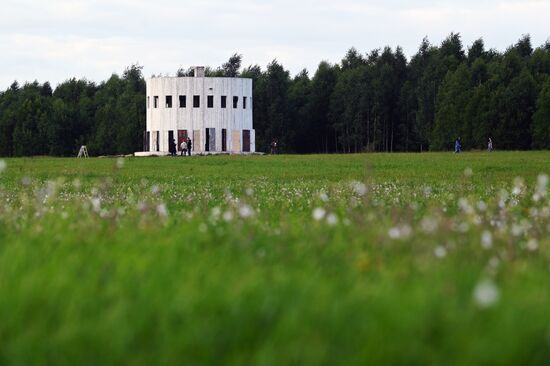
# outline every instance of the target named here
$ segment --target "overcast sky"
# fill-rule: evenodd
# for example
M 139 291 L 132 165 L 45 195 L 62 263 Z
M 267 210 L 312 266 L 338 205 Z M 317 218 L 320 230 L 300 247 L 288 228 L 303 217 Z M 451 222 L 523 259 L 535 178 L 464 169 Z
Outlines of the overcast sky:
M 439 43 L 451 32 L 460 32 L 465 46 L 482 36 L 487 47 L 502 50 L 514 43 L 524 34 L 530 34 L 536 47 L 550 38 L 550 0 L 501 1 L 497 0 L 464 0 L 460 1 L 402 0 L 370 1 L 346 0 L 275 0 L 271 1 L 233 0 L 153 0 L 147 1 L 131 0 L 2 0 L 0 20 L 0 90 L 6 89 L 13 81 L 50 81 L 54 86 L 70 77 L 85 78 L 95 81 L 105 80 L 113 73 L 121 73 L 129 64 L 138 63 L 144 67 L 144 74 L 173 74 L 180 66 L 203 65 L 219 66 L 235 51 L 244 55 L 244 65 L 259 64 L 264 68 L 272 59 L 277 59 L 294 74 L 306 67 L 312 75 L 320 61 L 338 62 L 352 45 L 364 53 L 379 47 L 401 45 L 408 56 L 415 53 L 423 37 L 427 35 L 432 43 Z

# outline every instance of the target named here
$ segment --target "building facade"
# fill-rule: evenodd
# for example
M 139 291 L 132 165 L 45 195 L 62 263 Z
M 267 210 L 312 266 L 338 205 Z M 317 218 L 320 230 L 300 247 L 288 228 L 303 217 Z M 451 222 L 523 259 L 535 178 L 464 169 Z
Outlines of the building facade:
M 205 77 L 203 67 L 196 67 L 194 71 L 194 77 L 154 77 L 146 80 L 146 102 L 147 106 L 146 129 L 144 136 L 144 151 L 149 152 L 169 153 L 170 141 L 175 141 L 178 151 L 183 140 L 189 137 L 192 141 L 192 150 L 197 153 L 244 153 L 255 152 L 255 132 L 253 128 L 252 91 L 252 79 L 244 78 Z

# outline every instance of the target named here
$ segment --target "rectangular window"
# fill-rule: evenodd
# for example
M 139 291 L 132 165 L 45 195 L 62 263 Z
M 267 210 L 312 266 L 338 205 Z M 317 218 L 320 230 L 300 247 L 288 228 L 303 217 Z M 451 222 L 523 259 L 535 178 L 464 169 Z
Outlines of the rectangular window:
M 247 107 L 247 98 L 245 95 L 243 98 L 243 109 L 246 109 Z
M 212 95 L 208 95 L 207 100 L 207 107 L 209 108 L 213 108 L 214 100 L 214 96 Z
M 227 151 L 227 131 L 226 129 L 222 129 L 222 151 L 225 152 Z
M 221 108 L 226 108 L 227 102 L 227 96 L 221 96 Z
M 150 98 L 151 97 L 147 96 L 147 109 L 151 108 L 150 107 Z
M 238 101 L 239 97 L 238 96 L 234 96 L 233 99 L 233 108 L 238 108 Z
M 186 95 L 180 95 L 179 98 L 179 107 L 182 108 L 186 108 Z
M 250 130 L 243 130 L 242 133 L 242 151 L 245 152 L 250 152 Z
M 159 97 L 158 96 L 154 96 L 154 108 L 158 108 L 159 101 Z
M 165 99 L 165 107 L 168 108 L 172 108 L 172 96 L 166 96 Z
M 200 96 L 198 95 L 194 95 L 193 98 L 193 107 L 196 108 L 200 108 Z

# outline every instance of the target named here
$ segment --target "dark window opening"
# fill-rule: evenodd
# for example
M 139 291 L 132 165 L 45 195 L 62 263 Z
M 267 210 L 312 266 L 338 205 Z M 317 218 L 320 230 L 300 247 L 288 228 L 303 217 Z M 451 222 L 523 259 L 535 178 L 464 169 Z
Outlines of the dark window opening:
M 193 107 L 196 108 L 200 108 L 200 96 L 198 95 L 194 95 L 193 98 Z
M 227 96 L 221 96 L 221 108 L 226 108 L 227 102 Z
M 158 108 L 159 98 L 158 96 L 154 96 L 154 108 Z
M 186 108 L 186 96 L 184 95 L 180 95 L 179 98 L 179 107 L 182 108 Z
M 227 129 L 222 129 L 222 151 L 225 152 L 227 151 Z
M 176 149 L 174 138 L 174 131 L 170 130 L 169 132 L 168 130 L 168 149 L 171 154 L 174 154 L 176 150 L 175 147 Z
M 166 96 L 165 99 L 165 104 L 166 108 L 172 108 L 172 96 Z
M 147 109 L 151 108 L 150 107 L 150 98 L 148 95 L 147 100 Z
M 243 141 L 242 146 L 242 151 L 245 152 L 250 152 L 251 147 L 250 140 L 250 130 L 243 130 L 242 133 L 243 133 L 242 138 Z
M 209 95 L 207 98 L 207 107 L 209 108 L 213 108 L 214 100 L 214 99 L 213 95 Z
M 145 130 L 144 137 L 144 151 L 148 152 L 149 150 L 150 152 L 150 132 L 146 131 Z
M 243 97 L 243 109 L 246 109 L 247 105 L 247 97 L 245 97 L 247 96 Z
M 239 100 L 238 96 L 234 96 L 233 99 L 233 108 L 237 108 L 238 106 L 238 98 Z

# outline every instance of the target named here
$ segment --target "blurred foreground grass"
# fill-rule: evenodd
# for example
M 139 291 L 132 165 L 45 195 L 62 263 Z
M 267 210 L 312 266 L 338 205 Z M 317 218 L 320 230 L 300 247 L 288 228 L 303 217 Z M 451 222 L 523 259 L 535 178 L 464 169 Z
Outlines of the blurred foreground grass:
M 545 365 L 550 363 L 550 202 L 547 192 L 550 152 L 501 152 L 454 154 L 378 154 L 364 155 L 94 159 L 5 159 L 6 169 L 0 173 L 0 364 L 112 365 L 189 364 L 284 365 L 288 364 Z

